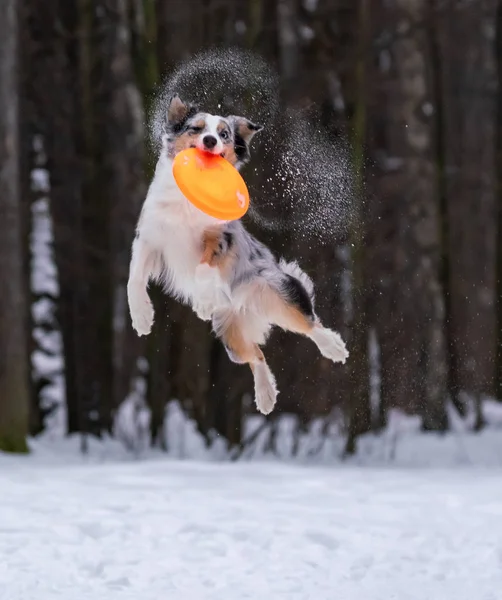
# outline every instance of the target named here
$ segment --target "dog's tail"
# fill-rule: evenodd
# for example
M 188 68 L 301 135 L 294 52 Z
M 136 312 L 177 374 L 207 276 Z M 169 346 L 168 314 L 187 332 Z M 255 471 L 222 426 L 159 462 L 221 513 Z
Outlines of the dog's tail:
M 287 301 L 293 304 L 307 316 L 313 319 L 316 319 L 314 308 L 315 304 L 315 294 L 313 280 L 301 269 L 296 261 L 286 262 L 283 258 L 279 262 L 279 268 L 284 276 L 281 282 L 281 288 L 280 293 Z

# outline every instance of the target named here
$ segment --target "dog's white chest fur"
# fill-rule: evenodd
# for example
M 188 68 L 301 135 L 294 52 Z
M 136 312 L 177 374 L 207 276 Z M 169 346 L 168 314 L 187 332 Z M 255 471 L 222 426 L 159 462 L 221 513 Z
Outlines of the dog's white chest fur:
M 209 272 L 199 269 L 203 250 L 202 239 L 204 230 L 220 222 L 203 213 L 189 202 L 183 195 L 176 184 L 172 170 L 172 162 L 164 157 L 160 157 L 145 203 L 140 224 L 141 235 L 163 255 L 165 264 L 169 273 L 169 287 L 177 296 L 186 300 L 192 300 L 195 305 L 209 301 L 213 302 L 217 301 L 216 296 L 221 296 L 220 303 L 223 299 L 221 281 L 217 270 L 212 268 Z

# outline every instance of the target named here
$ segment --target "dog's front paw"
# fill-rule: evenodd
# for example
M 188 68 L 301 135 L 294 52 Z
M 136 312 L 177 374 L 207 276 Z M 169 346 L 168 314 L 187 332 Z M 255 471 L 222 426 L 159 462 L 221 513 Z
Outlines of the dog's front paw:
M 154 319 L 154 310 L 151 302 L 147 295 L 143 299 L 138 299 L 131 305 L 130 310 L 132 322 L 132 326 L 139 336 L 148 335 L 151 331 Z
M 195 303 L 193 306 L 193 310 L 200 319 L 204 321 L 210 321 L 212 316 L 213 309 L 212 305 L 203 303 Z

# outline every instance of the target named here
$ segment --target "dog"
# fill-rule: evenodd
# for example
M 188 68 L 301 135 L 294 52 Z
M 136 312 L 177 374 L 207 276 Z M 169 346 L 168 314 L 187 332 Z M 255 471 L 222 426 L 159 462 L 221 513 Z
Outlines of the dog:
M 174 95 L 166 104 L 161 149 L 153 178 L 140 214 L 133 243 L 127 292 L 132 325 L 139 336 L 149 335 L 154 319 L 154 311 L 147 290 L 150 279 L 162 283 L 166 292 L 191 306 L 199 318 L 212 322 L 213 331 L 224 345 L 230 359 L 236 363 L 249 365 L 253 374 L 256 406 L 261 413 L 268 414 L 273 410 L 278 392 L 275 379 L 261 350 L 273 326 L 306 336 L 316 344 L 322 355 L 334 362 L 346 363 L 348 352 L 340 334 L 322 325 L 314 310 L 314 287 L 312 281 L 295 262 L 278 261 L 269 249 L 247 232 L 240 221 L 221 222 L 200 211 L 183 196 L 173 177 L 172 162 L 177 153 L 190 147 L 222 156 L 238 169 L 250 160 L 250 141 L 263 128 L 242 116 L 219 116 L 200 112 L 197 107 Z

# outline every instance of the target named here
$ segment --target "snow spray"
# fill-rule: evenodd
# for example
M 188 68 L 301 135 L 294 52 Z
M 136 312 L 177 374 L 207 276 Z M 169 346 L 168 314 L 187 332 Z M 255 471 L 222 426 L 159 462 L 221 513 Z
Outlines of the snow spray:
M 247 214 L 262 228 L 292 232 L 302 238 L 316 239 L 319 243 L 333 242 L 334 237 L 347 231 L 353 211 L 353 172 L 348 145 L 339 139 L 333 139 L 301 111 L 288 109 L 280 104 L 279 79 L 275 72 L 263 59 L 248 51 L 237 49 L 212 49 L 198 54 L 182 63 L 162 85 L 156 97 L 149 126 L 151 140 L 154 145 L 159 145 L 165 108 L 170 97 L 176 93 L 184 100 L 192 102 L 205 111 L 225 116 L 231 114 L 244 116 L 264 126 L 264 130 L 252 141 L 252 163 L 259 159 L 262 166 L 267 166 L 267 177 L 257 177 L 261 167 L 245 167 L 252 171 L 249 184 L 253 202 Z

